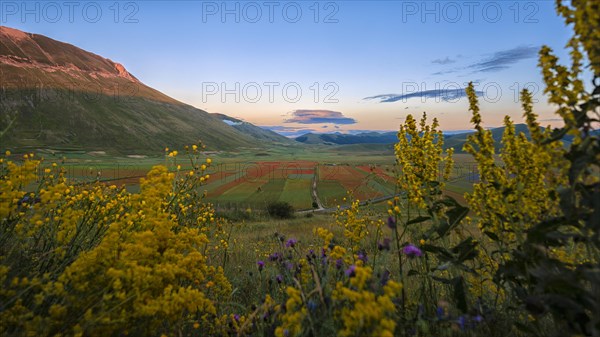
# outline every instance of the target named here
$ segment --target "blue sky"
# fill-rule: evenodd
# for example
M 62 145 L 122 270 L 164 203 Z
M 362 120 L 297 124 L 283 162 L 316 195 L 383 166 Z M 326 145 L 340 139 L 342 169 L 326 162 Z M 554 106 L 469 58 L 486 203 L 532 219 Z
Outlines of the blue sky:
M 179 100 L 210 112 L 220 112 L 260 125 L 272 127 L 286 134 L 295 134 L 315 130 L 319 132 L 373 130 L 395 130 L 408 113 L 420 115 L 423 111 L 438 118 L 444 130 L 470 129 L 466 98 L 461 93 L 467 81 L 478 81 L 486 126 L 499 126 L 505 113 L 521 122 L 521 112 L 516 93 L 525 86 L 531 88 L 538 103 L 535 107 L 543 124 L 553 124 L 555 117 L 542 94 L 543 86 L 537 65 L 537 51 L 544 43 L 553 48 L 563 60 L 568 55 L 564 47 L 571 33 L 554 11 L 554 1 L 306 1 L 228 2 L 218 1 L 151 1 L 43 2 L 2 1 L 0 8 L 0 24 L 70 43 L 123 64 L 133 74 L 145 83 Z

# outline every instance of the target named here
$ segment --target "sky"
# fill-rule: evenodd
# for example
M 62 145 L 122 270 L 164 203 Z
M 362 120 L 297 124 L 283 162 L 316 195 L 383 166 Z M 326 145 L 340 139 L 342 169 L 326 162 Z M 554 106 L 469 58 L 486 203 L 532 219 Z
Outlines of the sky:
M 553 107 L 546 104 L 537 53 L 542 45 L 549 45 L 564 62 L 569 52 L 564 48 L 572 32 L 555 12 L 553 0 L 531 1 L 167 1 L 4 1 L 0 2 L 0 24 L 72 44 L 120 63 L 142 82 L 174 98 L 209 112 L 222 113 L 292 136 L 310 132 L 330 132 L 395 131 L 408 114 L 436 117 L 445 131 L 471 129 L 467 100 L 463 90 L 469 81 L 475 82 L 480 100 L 485 127 L 501 126 L 504 115 L 509 115 L 517 122 L 522 122 L 522 112 L 518 98 L 519 91 L 527 87 L 533 92 L 536 110 L 543 125 L 559 125 Z

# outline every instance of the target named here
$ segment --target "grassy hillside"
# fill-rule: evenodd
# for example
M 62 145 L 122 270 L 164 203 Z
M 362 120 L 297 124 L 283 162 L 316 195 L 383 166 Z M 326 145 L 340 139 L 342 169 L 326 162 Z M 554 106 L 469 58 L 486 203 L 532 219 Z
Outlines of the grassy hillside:
M 98 96 L 91 99 L 87 93 L 58 90 L 45 91 L 40 98 L 39 92 L 31 90 L 5 91 L 5 97 L 16 97 L 20 99 L 3 99 L 0 107 L 5 112 L 0 120 L 0 130 L 7 130 L 2 138 L 3 147 L 12 148 L 42 148 L 67 147 L 123 153 L 159 153 L 167 146 L 180 148 L 184 145 L 202 140 L 210 149 L 227 150 L 242 146 L 257 146 L 257 140 L 242 133 L 205 112 L 186 105 L 161 102 L 139 97 L 122 97 Z M 55 99 L 45 99 L 50 95 Z
M 2 80 L 0 91 L 0 142 L 3 148 L 18 150 L 45 148 L 96 150 L 122 154 L 141 153 L 160 153 L 166 147 L 180 147 L 202 140 L 210 150 L 231 150 L 241 148 L 266 146 L 277 137 L 257 132 L 251 124 L 242 129 L 228 125 L 218 118 L 204 111 L 182 103 L 144 84 L 125 70 L 122 65 L 74 46 L 39 35 L 27 33 L 5 27 L 0 27 L 0 73 Z

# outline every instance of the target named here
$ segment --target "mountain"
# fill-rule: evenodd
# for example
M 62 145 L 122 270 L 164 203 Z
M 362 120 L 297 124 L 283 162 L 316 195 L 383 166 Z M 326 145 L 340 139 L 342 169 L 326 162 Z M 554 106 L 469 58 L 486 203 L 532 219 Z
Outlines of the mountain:
M 351 134 L 343 134 L 339 133 L 327 134 L 322 134 L 308 133 L 298 137 L 295 140 L 302 143 L 309 144 L 342 145 L 355 144 L 390 144 L 398 142 L 397 136 L 397 132 L 387 132 L 383 133 L 373 132 L 365 132 L 367 133 Z
M 226 124 L 231 126 L 244 134 L 265 142 L 271 142 L 285 144 L 289 145 L 296 143 L 291 139 L 270 130 L 265 129 L 247 122 L 223 114 L 217 113 L 212 113 L 211 115 L 221 120 Z
M 444 146 L 446 148 L 454 147 L 455 152 L 463 152 L 462 149 L 467 140 L 467 137 L 472 134 L 474 134 L 474 131 L 471 132 L 463 133 L 446 136 L 445 135 Z M 501 144 L 502 137 L 505 131 L 505 127 L 500 127 L 491 129 L 492 137 L 494 141 L 496 153 L 502 148 L 502 142 Z M 526 124 L 515 124 L 515 133 L 517 134 L 524 133 L 527 138 L 530 138 L 529 130 Z M 562 141 L 568 143 L 571 141 L 565 140 Z M 542 131 L 545 128 L 541 127 Z
M 0 147 L 15 149 L 34 149 L 39 148 L 101 150 L 118 153 L 156 153 L 168 146 L 175 148 L 201 140 L 210 150 L 225 150 L 243 147 L 259 147 L 266 138 L 256 137 L 225 123 L 219 118 L 204 111 L 178 101 L 144 84 L 120 64 L 69 44 L 57 41 L 41 35 L 28 33 L 0 25 L 0 112 Z
M 397 136 L 397 132 L 386 132 L 384 133 L 370 132 L 352 135 L 339 133 L 329 134 L 318 134 L 310 133 L 297 137 L 296 141 L 308 144 L 333 145 L 368 144 L 393 144 L 398 142 Z M 462 149 L 467 140 L 468 136 L 474 133 L 473 131 L 446 135 L 444 138 L 444 148 L 454 148 L 456 152 L 462 152 Z M 492 136 L 495 142 L 495 147 L 497 152 L 502 147 L 501 140 L 506 127 L 491 128 Z M 515 133 L 524 133 L 529 139 L 529 132 L 526 124 L 515 124 Z M 572 140 L 572 136 L 564 136 L 563 143 L 567 146 Z M 600 132 L 597 129 L 591 132 L 594 133 Z

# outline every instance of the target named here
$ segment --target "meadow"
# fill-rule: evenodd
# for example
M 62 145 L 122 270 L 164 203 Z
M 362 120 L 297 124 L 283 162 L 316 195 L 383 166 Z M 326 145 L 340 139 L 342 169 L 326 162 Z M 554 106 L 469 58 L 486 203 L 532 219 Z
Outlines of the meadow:
M 106 157 L 100 153 L 40 154 L 3 154 L 0 166 L 0 336 L 536 336 L 600 336 L 600 204 L 600 144 L 597 133 L 591 132 L 598 124 L 600 61 L 600 11 L 587 3 L 574 1 L 572 7 L 557 6 L 559 12 L 574 29 L 570 65 L 564 66 L 547 46 L 540 49 L 540 65 L 550 100 L 565 124 L 558 129 L 542 128 L 533 109 L 532 94 L 524 89 L 520 97 L 527 134 L 515 131 L 515 121 L 506 116 L 501 144 L 495 143 L 490 130 L 483 127 L 484 118 L 473 83 L 466 89 L 474 134 L 470 135 L 460 155 L 451 148 L 445 150 L 438 120 L 409 115 L 400 126 L 398 140 L 390 155 L 319 148 L 301 149 L 282 146 L 270 150 L 210 153 L 199 143 L 152 156 Z M 264 202 L 285 201 L 310 210 L 287 220 L 252 215 Z M 247 220 L 231 220 L 219 215 L 220 203 L 246 207 Z M 595 87 L 588 93 L 581 80 L 584 54 L 589 60 Z M 312 213 L 312 191 L 315 181 L 318 198 L 332 210 Z M 572 139 L 566 148 L 562 140 L 568 136 Z M 382 202 L 367 202 L 388 195 Z

